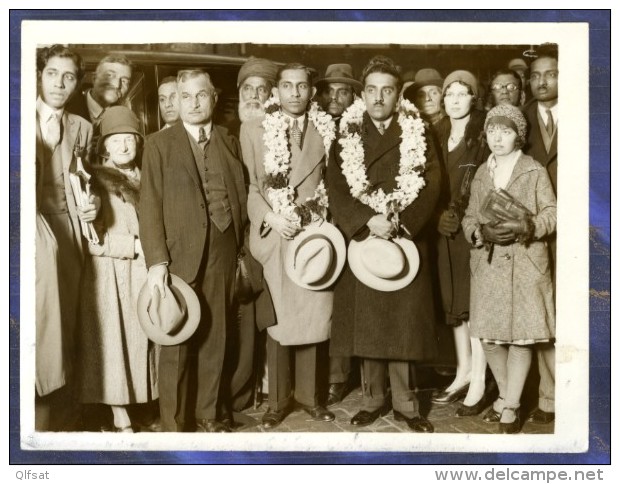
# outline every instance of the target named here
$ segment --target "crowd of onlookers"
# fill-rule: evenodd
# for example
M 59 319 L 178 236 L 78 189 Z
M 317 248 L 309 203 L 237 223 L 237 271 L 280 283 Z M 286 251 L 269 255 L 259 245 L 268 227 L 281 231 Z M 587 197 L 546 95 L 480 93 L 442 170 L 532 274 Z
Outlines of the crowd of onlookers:
M 265 428 L 277 427 L 298 405 L 314 420 L 328 422 L 336 418 L 329 408 L 346 398 L 361 371 L 362 404 L 350 422 L 352 431 L 390 412 L 415 432 L 433 432 L 433 424 L 419 411 L 417 363 L 438 359 L 437 324 L 450 327 L 456 358 L 451 384 L 432 392 L 433 405 L 462 401 L 457 416 L 482 418 L 503 433 L 518 433 L 525 419 L 535 423 L 552 423 L 555 413 L 555 260 L 558 111 L 558 46 L 545 43 L 531 57 L 510 59 L 484 83 L 467 69 L 445 73 L 423 66 L 405 77 L 389 57 L 374 56 L 357 78 L 349 64 L 331 64 L 318 80 L 310 67 L 250 57 L 237 74 L 238 118 L 224 127 L 213 122 L 219 92 L 207 72 L 191 68 L 160 80 L 158 93 L 162 130 L 145 135 L 126 98 L 132 81 L 132 63 L 121 54 L 104 55 L 94 72 L 92 89 L 80 91 L 85 65 L 75 50 L 59 45 L 39 49 L 37 59 L 36 403 L 34 424 L 39 431 L 83 430 L 228 432 L 235 429 L 234 413 L 249 407 L 256 393 L 266 393 L 268 407 L 261 421 Z M 528 415 L 521 412 L 522 393 L 535 356 L 540 379 L 538 407 Z

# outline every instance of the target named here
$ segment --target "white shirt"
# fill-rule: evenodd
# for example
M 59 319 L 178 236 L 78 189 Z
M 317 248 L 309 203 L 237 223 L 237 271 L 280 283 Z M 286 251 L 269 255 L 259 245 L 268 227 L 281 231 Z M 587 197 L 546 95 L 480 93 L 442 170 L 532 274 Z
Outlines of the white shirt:
M 302 115 L 296 118 L 290 116 L 283 111 L 282 112 L 282 113 L 285 117 L 290 127 L 292 128 L 293 124 L 294 121 L 297 120 L 299 130 L 303 132 L 304 127 L 305 123 L 306 115 L 305 113 Z
M 86 95 L 86 101 L 90 119 L 93 121 L 99 118 L 105 109 L 98 103 L 94 99 L 91 94 L 91 91 L 89 90 Z
M 509 181 L 517 161 L 522 154 L 522 150 L 517 150 L 512 153 L 512 158 L 504 159 L 501 163 L 497 163 L 494 153 L 490 155 L 488 161 L 488 168 L 495 187 L 505 189 Z
M 36 102 L 36 110 L 39 117 L 39 122 L 42 135 L 43 139 L 47 139 L 48 129 L 48 122 L 50 118 L 55 113 L 62 124 L 62 117 L 65 109 L 60 109 L 56 110 L 45 103 L 39 95 Z
M 559 104 L 557 103 L 552 108 L 547 108 L 540 103 L 538 103 L 538 112 L 541 118 L 545 123 L 546 126 L 549 121 L 548 119 L 547 110 L 550 110 L 553 117 L 554 124 L 557 128 L 558 122 L 558 113 L 559 109 L 558 108 Z
M 212 121 L 202 126 L 197 125 L 193 125 L 183 122 L 183 124 L 186 130 L 194 139 L 198 144 L 200 137 L 199 132 L 201 127 L 204 128 L 207 139 L 208 140 L 210 139 L 212 128 Z
M 378 121 L 372 118 L 370 119 L 379 131 L 379 127 L 382 123 L 386 132 L 391 123 L 394 117 L 393 114 L 391 117 L 387 119 L 382 121 Z

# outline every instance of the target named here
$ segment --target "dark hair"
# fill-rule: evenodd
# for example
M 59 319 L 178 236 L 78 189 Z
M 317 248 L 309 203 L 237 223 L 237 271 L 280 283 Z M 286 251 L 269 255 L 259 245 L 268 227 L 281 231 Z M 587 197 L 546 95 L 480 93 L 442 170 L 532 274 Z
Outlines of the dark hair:
M 492 86 L 494 81 L 498 76 L 503 75 L 512 75 L 517 81 L 518 86 L 519 90 L 523 90 L 522 82 L 520 76 L 517 72 L 512 69 L 506 68 L 502 68 L 493 73 L 493 74 L 490 78 L 489 86 Z
M 85 69 L 84 61 L 79 54 L 60 44 L 56 44 L 48 47 L 37 49 L 37 71 L 40 75 L 45 68 L 50 58 L 54 57 L 67 58 L 71 59 L 75 65 L 78 73 L 76 73 L 78 81 L 81 81 L 84 75 Z
M 97 66 L 97 71 L 101 65 L 105 63 L 113 63 L 125 65 L 129 66 L 133 71 L 133 66 L 131 62 L 130 62 L 128 58 L 121 54 L 111 53 L 112 54 L 107 54 L 104 58 L 100 60 Z
M 379 55 L 372 58 L 364 68 L 362 72 L 361 80 L 363 85 L 365 85 L 365 81 L 368 75 L 375 73 L 383 73 L 391 75 L 397 80 L 397 90 L 400 91 L 402 87 L 402 79 L 398 68 L 392 59 L 382 55 Z
M 166 76 L 159 82 L 158 87 L 158 88 L 162 86 L 163 85 L 170 83 L 177 83 L 177 76 Z
M 300 63 L 289 63 L 282 66 L 278 69 L 276 76 L 276 86 L 281 79 L 282 73 L 287 70 L 303 70 L 305 73 L 308 81 L 311 87 L 313 84 L 313 73 L 312 69 Z
M 534 62 L 539 59 L 544 58 L 550 58 L 558 61 L 558 45 L 554 43 L 545 43 L 535 48 L 536 58 L 531 61 Z

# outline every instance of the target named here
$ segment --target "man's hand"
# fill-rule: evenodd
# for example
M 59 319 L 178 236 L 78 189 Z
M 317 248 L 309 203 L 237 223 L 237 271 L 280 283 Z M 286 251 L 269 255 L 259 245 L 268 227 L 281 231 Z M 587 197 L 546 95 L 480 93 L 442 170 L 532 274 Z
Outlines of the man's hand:
M 451 237 L 458 232 L 460 225 L 459 220 L 455 213 L 451 210 L 445 210 L 441 215 L 439 219 L 438 228 L 439 233 L 447 237 Z
M 495 243 L 500 245 L 504 245 L 514 241 L 515 237 L 514 233 L 508 228 L 502 226 L 503 223 L 495 223 L 491 222 L 491 223 L 483 225 L 482 230 L 482 234 L 485 241 Z
M 150 289 L 152 298 L 154 295 L 154 288 L 157 287 L 162 298 L 164 298 L 166 293 L 165 288 L 168 282 L 168 277 L 169 273 L 168 268 L 165 264 L 160 264 L 151 267 L 148 271 L 147 280 L 148 286 Z
M 293 238 L 297 233 L 301 231 L 301 228 L 297 225 L 283 216 L 272 212 L 270 212 L 265 215 L 265 222 L 273 229 L 282 237 L 289 240 Z
M 373 235 L 383 239 L 390 239 L 396 228 L 392 221 L 388 220 L 387 216 L 383 214 L 377 214 L 368 220 L 367 225 L 370 231 L 371 235 Z
M 99 197 L 93 194 L 91 194 L 89 198 L 89 204 L 81 208 L 77 206 L 77 213 L 79 218 L 81 222 L 87 223 L 92 222 L 96 219 L 100 206 L 101 202 Z

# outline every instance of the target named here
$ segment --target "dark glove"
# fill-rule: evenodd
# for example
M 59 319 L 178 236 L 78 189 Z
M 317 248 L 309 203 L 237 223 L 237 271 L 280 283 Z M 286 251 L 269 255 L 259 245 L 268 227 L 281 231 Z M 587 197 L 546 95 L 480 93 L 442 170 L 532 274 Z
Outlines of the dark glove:
M 450 237 L 457 233 L 460 227 L 460 222 L 458 216 L 451 210 L 445 210 L 441 215 L 439 219 L 438 226 L 438 230 L 440 234 L 445 236 Z
M 485 242 L 489 242 L 501 245 L 505 245 L 514 241 L 516 237 L 510 228 L 502 227 L 503 225 L 492 222 L 482 226 L 482 232 L 483 238 Z
M 527 243 L 533 239 L 534 231 L 535 228 L 531 217 L 526 217 L 521 219 L 515 220 L 507 220 L 500 223 L 495 227 L 509 230 L 513 233 L 515 238 L 522 243 Z

